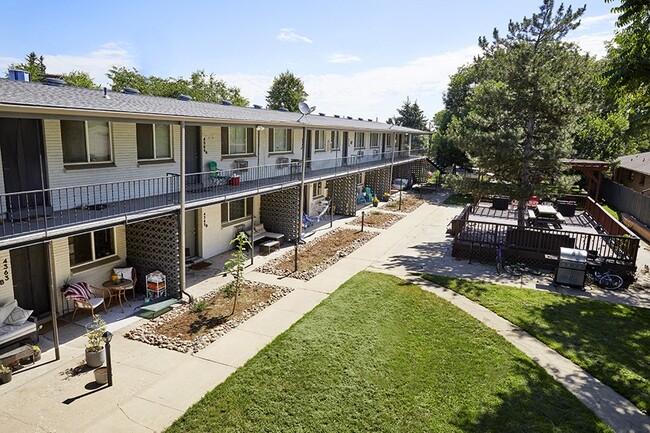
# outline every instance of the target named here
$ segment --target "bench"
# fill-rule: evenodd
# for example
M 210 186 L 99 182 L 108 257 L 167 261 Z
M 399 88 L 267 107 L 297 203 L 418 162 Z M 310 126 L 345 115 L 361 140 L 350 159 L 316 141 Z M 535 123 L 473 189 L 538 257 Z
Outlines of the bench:
M 17 348 L 5 353 L 0 355 L 0 364 L 7 366 L 11 366 L 19 363 L 21 359 L 27 358 L 31 358 L 32 365 L 35 363 L 35 354 L 32 345 L 22 345 Z
M 279 250 L 280 246 L 280 242 L 276 240 L 271 240 L 273 241 L 268 241 L 261 244 L 260 243 L 259 251 L 261 255 L 267 255 L 271 253 L 271 251 L 275 250 Z
M 559 212 L 557 212 L 556 215 L 556 219 L 559 223 L 563 223 L 567 221 L 566 220 L 564 216 Z
M 152 319 L 160 315 L 165 313 L 171 309 L 172 305 L 176 304 L 179 300 L 175 298 L 164 298 L 161 300 L 157 300 L 144 304 L 140 308 L 140 316 L 148 319 Z
M 528 225 L 533 225 L 537 217 L 537 216 L 533 209 L 529 209 L 527 210 L 528 220 Z
M 253 244 L 258 241 L 268 238 L 272 239 L 279 242 L 281 244 L 284 238 L 284 234 L 271 232 L 266 231 L 264 224 L 256 224 L 253 228 L 253 237 L 251 243 Z M 250 242 L 250 227 L 239 230 L 246 234 Z

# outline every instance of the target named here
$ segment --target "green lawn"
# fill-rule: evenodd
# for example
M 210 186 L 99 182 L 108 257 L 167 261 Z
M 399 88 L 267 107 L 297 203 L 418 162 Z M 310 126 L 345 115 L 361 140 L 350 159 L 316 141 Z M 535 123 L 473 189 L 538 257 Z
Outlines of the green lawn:
M 473 201 L 473 196 L 470 194 L 463 195 L 461 194 L 456 194 L 449 196 L 443 203 L 443 204 L 452 205 L 462 205 L 471 204 Z
M 327 299 L 191 408 L 169 428 L 168 432 L 520 432 L 598 432 L 611 430 L 543 370 L 493 331 L 447 302 L 400 279 L 380 274 L 363 272 L 349 280 Z
M 631 401 L 646 414 L 650 412 L 650 310 L 534 290 L 427 275 L 426 278 L 478 302 L 523 329 L 578 365 Z

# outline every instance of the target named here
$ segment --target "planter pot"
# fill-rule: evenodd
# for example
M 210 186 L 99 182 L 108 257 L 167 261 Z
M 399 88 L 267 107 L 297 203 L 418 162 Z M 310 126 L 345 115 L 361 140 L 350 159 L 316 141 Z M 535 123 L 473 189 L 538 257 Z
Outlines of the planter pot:
M 378 202 L 373 202 L 373 207 L 378 207 Z
M 7 383 L 11 381 L 12 379 L 12 373 L 10 372 L 6 373 L 0 373 L 0 383 Z
M 108 382 L 108 368 L 106 367 L 101 367 L 94 370 L 95 381 L 99 384 L 107 384 Z
M 105 348 L 103 348 L 97 352 L 93 352 L 86 350 L 85 355 L 87 365 L 94 368 L 99 367 L 103 365 L 106 359 Z

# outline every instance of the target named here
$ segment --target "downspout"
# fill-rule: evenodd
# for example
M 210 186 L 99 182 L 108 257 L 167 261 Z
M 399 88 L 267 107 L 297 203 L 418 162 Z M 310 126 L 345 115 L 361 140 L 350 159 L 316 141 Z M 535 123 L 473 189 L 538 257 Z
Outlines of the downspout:
M 181 139 L 180 146 L 180 199 L 179 222 L 179 259 L 180 263 L 179 288 L 180 293 L 179 298 L 181 300 L 184 293 L 189 299 L 190 304 L 194 302 L 194 297 L 185 291 L 186 280 L 185 276 L 186 272 L 186 266 L 185 262 L 186 258 L 185 253 L 185 228 L 186 182 L 186 178 L 185 161 L 186 157 L 185 136 L 185 121 L 180 121 L 180 135 Z

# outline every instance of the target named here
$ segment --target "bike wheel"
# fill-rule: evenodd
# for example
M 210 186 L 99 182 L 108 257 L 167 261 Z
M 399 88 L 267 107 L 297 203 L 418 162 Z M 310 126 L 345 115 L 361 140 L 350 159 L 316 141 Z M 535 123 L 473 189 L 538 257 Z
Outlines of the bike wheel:
M 530 274 L 537 276 L 541 276 L 542 275 L 542 271 L 538 269 L 530 267 L 528 267 L 527 270 Z
M 623 285 L 623 280 L 620 276 L 616 275 L 607 275 L 602 277 L 599 282 L 601 286 L 607 289 L 614 290 L 620 289 Z
M 519 267 L 511 265 L 512 264 L 507 264 L 503 265 L 503 267 L 506 272 L 511 275 L 514 276 L 518 277 L 522 275 L 522 273 Z
M 501 262 L 497 262 L 496 265 L 496 271 L 498 275 L 500 275 L 504 272 L 503 265 Z

